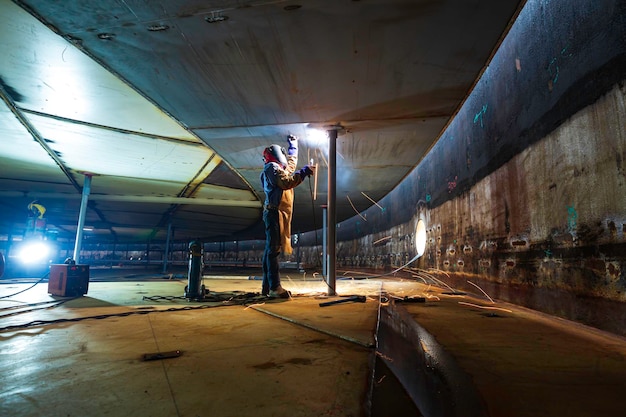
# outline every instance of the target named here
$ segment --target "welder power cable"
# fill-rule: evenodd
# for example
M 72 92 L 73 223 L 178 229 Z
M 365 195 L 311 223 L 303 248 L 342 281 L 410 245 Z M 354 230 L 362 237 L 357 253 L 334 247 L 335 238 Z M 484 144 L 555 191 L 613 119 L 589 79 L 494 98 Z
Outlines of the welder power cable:
M 48 277 L 49 273 L 48 271 L 44 276 L 39 279 L 39 280 L 29 287 L 13 294 L 8 295 L 0 297 L 0 299 L 2 299 L 12 297 L 28 290 L 34 287 Z
M 25 304 L 0 309 L 0 313 L 3 313 L 8 310 L 20 310 L 18 311 L 13 311 L 9 313 L 3 314 L 0 315 L 0 319 L 6 318 L 8 317 L 40 310 L 49 309 L 59 306 L 70 300 L 69 298 L 65 300 L 53 300 L 35 303 Z
M 21 302 L 22 304 L 17 305 L 13 306 L 5 307 L 0 308 L 0 312 L 11 310 L 19 309 L 38 306 L 46 304 L 56 303 L 60 302 L 59 300 L 47 300 L 49 301 L 45 301 L 32 303 Z M 7 301 L 15 302 L 19 302 L 21 301 L 13 300 L 8 300 Z M 65 302 L 67 300 L 60 300 L 62 301 L 61 302 Z
M 125 317 L 133 315 L 143 315 L 155 313 L 159 313 L 185 311 L 220 307 L 224 306 L 223 304 L 213 305 L 208 305 L 205 304 L 197 306 L 187 306 L 179 308 L 172 308 L 157 310 L 151 310 L 131 311 L 120 313 L 105 314 L 92 316 L 87 316 L 71 318 L 65 318 L 50 320 L 36 320 L 28 323 L 6 326 L 0 328 L 0 332 L 10 331 L 38 326 L 43 326 L 53 324 L 77 322 L 92 319 L 98 320 L 116 317 Z

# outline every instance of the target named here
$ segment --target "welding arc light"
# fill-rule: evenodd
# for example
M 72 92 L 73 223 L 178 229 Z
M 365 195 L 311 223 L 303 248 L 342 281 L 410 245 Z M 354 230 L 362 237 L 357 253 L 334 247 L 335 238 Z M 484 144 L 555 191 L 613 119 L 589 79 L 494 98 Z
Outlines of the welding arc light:
M 45 242 L 36 242 L 26 243 L 20 250 L 18 254 L 18 258 L 24 263 L 30 264 L 39 263 L 46 260 L 50 252 L 50 247 Z
M 426 244 L 426 231 L 425 224 L 421 218 L 418 222 L 416 227 L 415 242 L 418 257 L 424 255 Z
M 326 150 L 328 149 L 328 141 L 329 139 L 327 131 L 314 128 L 308 128 L 306 131 L 306 136 L 303 138 L 306 145 L 314 148 L 318 148 Z

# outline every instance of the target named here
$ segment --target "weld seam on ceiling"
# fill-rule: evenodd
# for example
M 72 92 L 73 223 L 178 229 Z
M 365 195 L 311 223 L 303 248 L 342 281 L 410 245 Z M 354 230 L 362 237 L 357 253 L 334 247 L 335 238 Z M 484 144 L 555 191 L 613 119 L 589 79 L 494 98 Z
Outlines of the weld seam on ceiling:
M 4 88 L 0 84 L 0 96 L 15 116 L 31 135 L 34 140 L 40 145 L 59 167 L 77 191 L 82 193 L 82 188 L 69 170 L 62 162 L 56 153 L 48 146 L 43 138 L 36 128 L 32 126 L 28 120 L 24 116 L 20 110 L 9 97 Z
M 180 197 L 189 197 L 194 195 L 198 188 L 204 180 L 213 170 L 206 174 L 202 179 L 198 180 L 200 176 L 213 160 L 217 154 L 213 151 L 214 152 L 203 165 L 198 171 L 195 175 L 178 195 Z
M 94 128 L 115 132 L 115 133 L 130 134 L 137 136 L 156 139 L 160 139 L 165 141 L 174 142 L 178 144 L 183 144 L 191 146 L 197 146 L 208 147 L 206 144 L 194 135 L 199 142 L 195 142 L 170 136 L 164 136 L 143 132 L 130 130 L 97 124 L 85 121 L 70 119 L 64 117 L 22 108 L 18 108 L 24 113 L 26 113 L 63 122 Z

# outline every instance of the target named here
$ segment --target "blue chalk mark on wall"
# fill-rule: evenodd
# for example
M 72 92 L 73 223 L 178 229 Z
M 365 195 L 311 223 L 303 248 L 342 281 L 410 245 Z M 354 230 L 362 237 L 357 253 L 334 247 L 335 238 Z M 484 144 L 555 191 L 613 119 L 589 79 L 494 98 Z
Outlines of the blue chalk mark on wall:
M 568 215 L 567 216 L 567 228 L 569 232 L 575 233 L 575 231 L 577 224 L 577 219 L 578 215 L 574 207 L 572 206 L 567 206 Z
M 484 127 L 483 122 L 483 116 L 486 112 L 488 107 L 486 103 L 484 106 L 483 104 L 481 111 L 477 113 L 474 117 L 474 124 L 476 124 L 479 119 L 481 128 Z
M 551 79 L 549 85 L 551 89 L 555 83 L 556 84 L 559 78 L 560 69 L 558 63 L 560 58 L 566 58 L 572 56 L 572 53 L 567 53 L 568 48 L 566 45 L 560 52 L 560 56 L 552 58 L 547 68 L 548 73 Z

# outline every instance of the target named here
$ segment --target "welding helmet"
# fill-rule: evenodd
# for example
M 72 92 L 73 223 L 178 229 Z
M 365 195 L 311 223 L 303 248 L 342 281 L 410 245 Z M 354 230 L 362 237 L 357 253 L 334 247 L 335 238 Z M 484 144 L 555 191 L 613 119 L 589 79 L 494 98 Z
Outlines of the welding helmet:
M 287 166 L 287 161 L 286 152 L 284 148 L 278 145 L 274 144 L 264 149 L 263 154 L 263 159 L 264 163 L 274 162 L 280 164 L 283 168 Z

